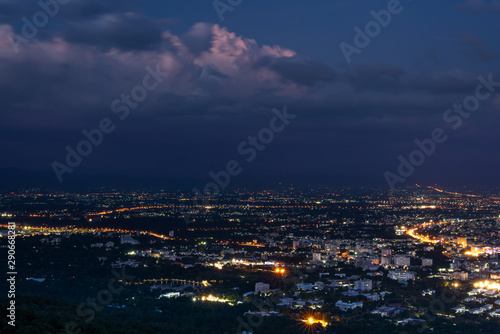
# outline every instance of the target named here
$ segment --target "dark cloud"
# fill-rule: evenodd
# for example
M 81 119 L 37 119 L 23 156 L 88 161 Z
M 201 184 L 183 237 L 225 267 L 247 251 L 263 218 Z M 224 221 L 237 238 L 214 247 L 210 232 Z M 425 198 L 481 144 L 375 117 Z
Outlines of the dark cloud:
M 166 26 L 165 21 L 159 21 L 150 19 L 143 15 L 132 13 L 121 13 L 117 14 L 104 14 L 88 20 L 81 20 L 69 23 L 63 32 L 63 36 L 68 42 L 77 43 L 82 43 L 99 47 L 105 50 L 116 48 L 124 50 L 151 50 L 157 48 L 161 41 L 161 35 Z
M 474 90 L 478 83 L 477 78 L 478 75 L 461 70 L 451 70 L 444 72 L 440 72 L 432 74 L 428 74 L 424 73 L 416 75 L 412 78 L 409 81 L 410 86 L 414 89 L 427 91 L 433 94 L 470 94 L 474 93 Z
M 398 91 L 404 88 L 404 82 L 406 71 L 400 67 L 394 65 L 382 64 L 363 64 L 355 67 L 353 71 L 347 74 L 347 78 L 354 87 L 360 89 L 368 89 L 376 91 Z
M 263 64 L 268 65 L 270 69 L 281 75 L 285 79 L 300 85 L 311 86 L 321 82 L 328 82 L 333 81 L 335 77 L 335 73 L 333 69 L 325 64 L 298 57 L 288 57 L 286 58 L 280 58 L 275 60 L 269 64 L 265 64 L 270 60 L 268 59 L 260 62 Z
M 461 35 L 461 39 L 468 45 L 472 52 L 466 52 L 472 56 L 479 57 L 483 61 L 489 63 L 495 61 L 498 57 L 498 53 L 488 49 L 485 45 L 483 40 L 477 37 L 470 33 L 465 33 Z
M 193 26 L 189 31 L 182 36 L 182 41 L 188 48 L 191 53 L 198 55 L 204 51 L 208 51 L 212 44 L 212 25 L 205 23 L 198 23 Z
M 332 33 L 351 32 L 354 21 L 328 19 L 320 22 L 332 22 L 327 31 L 324 27 L 296 30 L 293 37 L 284 42 L 277 32 L 295 29 L 269 20 L 264 29 L 236 18 L 245 14 L 243 7 L 231 13 L 235 23 L 230 30 L 215 24 L 198 22 L 207 20 L 205 13 L 195 13 L 191 4 L 163 2 L 162 11 L 158 10 L 159 2 L 73 0 L 28 44 L 19 46 L 19 53 L 14 53 L 6 36 L 19 29 L 20 17 L 38 10 L 36 2 L 0 0 L 0 58 L 0 128 L 0 153 L 5 158 L 2 166 L 50 169 L 50 162 L 64 159 L 64 147 L 82 140 L 81 130 L 94 128 L 104 116 L 116 121 L 117 129 L 85 162 L 78 171 L 148 170 L 171 175 L 205 175 L 208 171 L 223 168 L 224 162 L 235 156 L 238 143 L 268 125 L 273 109 L 287 105 L 290 112 L 299 116 L 259 157 L 251 169 L 256 173 L 325 172 L 361 174 L 376 178 L 395 163 L 398 155 L 413 150 L 413 139 L 425 137 L 435 127 L 443 126 L 442 112 L 476 90 L 478 74 L 486 75 L 497 59 L 497 54 L 489 49 L 495 36 L 471 28 L 471 33 L 460 35 L 463 25 L 453 31 L 420 31 L 419 22 L 407 15 L 409 34 L 391 35 L 403 21 L 396 21 L 365 49 L 351 66 L 333 66 L 338 48 L 327 40 Z M 464 121 L 464 131 L 455 133 L 460 142 L 471 141 L 465 152 L 452 145 L 446 156 L 427 166 L 432 173 L 441 163 L 452 167 L 458 156 L 470 153 L 478 142 L 486 148 L 486 138 L 492 141 L 489 150 L 497 149 L 500 97 L 481 103 L 481 111 Z M 110 103 L 142 83 L 148 66 L 154 68 L 158 65 L 169 75 L 122 123 L 110 109 Z M 484 10 L 484 1 L 468 1 L 464 10 Z M 169 18 L 173 9 L 184 9 L 175 26 Z M 462 36 L 459 42 L 457 38 L 436 41 L 435 36 Z M 464 57 L 464 42 L 470 52 Z M 475 21 L 474 15 L 461 15 Z M 500 72 L 493 77 L 500 82 Z M 407 41 L 413 48 L 407 52 Z
M 60 6 L 62 9 L 60 15 L 64 18 L 70 20 L 89 20 L 106 14 L 124 12 L 131 9 L 130 5 L 131 1 L 125 0 L 118 2 L 111 0 L 71 0 L 68 4 Z
M 414 94 L 421 91 L 431 94 L 457 94 L 472 93 L 477 85 L 477 75 L 466 71 L 457 69 L 446 71 L 435 72 L 430 74 L 425 71 L 421 71 L 416 73 L 408 72 L 404 69 L 395 65 L 375 63 L 376 64 L 365 64 L 357 66 L 352 70 L 343 75 L 346 81 L 350 83 L 352 87 L 360 91 L 377 92 L 383 92 L 391 94 L 396 94 L 407 93 Z
M 111 0 L 71 0 L 65 4 L 60 4 L 56 1 L 41 1 L 43 6 L 40 5 L 39 1 L 31 0 L 4 0 L 0 2 L 0 22 L 7 23 L 17 26 L 21 24 L 21 18 L 24 17 L 31 19 L 36 12 L 45 11 L 47 7 L 53 14 L 50 21 L 67 22 L 73 20 L 84 20 L 91 19 L 104 14 L 124 12 L 132 8 L 130 0 L 125 0 L 118 2 Z
M 203 69 L 203 73 L 209 76 L 213 76 L 222 79 L 229 79 L 230 77 L 220 72 L 217 68 L 217 67 L 211 64 L 207 64 Z

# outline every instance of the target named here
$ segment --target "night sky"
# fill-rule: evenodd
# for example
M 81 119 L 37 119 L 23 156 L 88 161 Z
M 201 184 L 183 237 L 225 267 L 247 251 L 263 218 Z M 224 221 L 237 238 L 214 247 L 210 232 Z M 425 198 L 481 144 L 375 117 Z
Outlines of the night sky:
M 93 139 L 101 143 L 64 175 L 112 173 L 145 176 L 208 178 L 208 172 L 223 170 L 231 159 L 240 163 L 244 176 L 328 176 L 333 180 L 385 184 L 384 171 L 397 172 L 400 154 L 407 159 L 417 147 L 414 141 L 430 138 L 434 129 L 441 128 L 448 137 L 400 184 L 452 182 L 457 185 L 464 183 L 497 184 L 500 158 L 500 84 L 478 89 L 484 98 L 476 110 L 457 120 L 457 113 L 443 117 L 448 109 L 476 94 L 480 76 L 500 83 L 500 0 L 473 0 L 451 1 L 402 0 L 396 8 L 395 0 L 317 0 L 313 1 L 221 0 L 218 14 L 212 0 L 155 1 L 47 0 L 46 14 L 36 0 L 0 0 L 0 168 L 19 168 L 31 171 L 51 171 L 55 182 L 54 161 L 66 166 L 67 145 L 75 150 L 79 142 L 86 139 L 83 130 L 90 131 L 109 121 L 105 128 L 114 130 Z M 249 162 L 250 154 L 238 154 L 239 145 L 269 126 L 277 110 L 282 113 L 285 106 L 288 114 L 294 115 Z M 339 45 L 343 42 L 355 47 L 355 26 L 363 31 L 374 16 L 369 12 L 382 10 L 391 15 L 377 31 L 371 31 L 370 44 L 357 48 L 348 62 Z M 127 103 L 120 100 L 132 93 L 141 100 Z

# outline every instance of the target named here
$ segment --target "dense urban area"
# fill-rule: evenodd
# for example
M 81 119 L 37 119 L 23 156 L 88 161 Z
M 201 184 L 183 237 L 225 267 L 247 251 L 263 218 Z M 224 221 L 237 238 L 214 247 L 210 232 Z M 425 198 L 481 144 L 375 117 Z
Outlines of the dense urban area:
M 7 251 L 9 230 L 16 229 L 16 333 L 357 333 L 496 333 L 500 325 L 500 191 L 479 189 L 446 189 L 417 185 L 393 192 L 372 188 L 284 187 L 260 191 L 240 189 L 196 201 L 191 193 L 159 191 L 126 191 L 106 188 L 80 193 L 50 192 L 33 189 L 0 194 L 0 247 Z M 1 296 L 0 333 L 15 333 L 8 323 L 8 300 Z

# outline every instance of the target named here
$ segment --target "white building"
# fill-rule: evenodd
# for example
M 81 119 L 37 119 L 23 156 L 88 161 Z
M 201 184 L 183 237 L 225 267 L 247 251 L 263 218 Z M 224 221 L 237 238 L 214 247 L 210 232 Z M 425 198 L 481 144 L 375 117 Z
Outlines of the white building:
M 313 284 L 311 283 L 298 283 L 300 284 L 296 284 L 297 288 L 300 290 L 311 291 L 313 288 Z
M 415 272 L 403 270 L 390 270 L 388 274 L 388 278 L 395 280 L 402 281 L 407 282 L 405 281 L 411 280 L 415 280 L 416 274 Z
M 322 253 L 313 253 L 312 261 L 319 262 L 321 262 L 322 259 L 321 254 Z
M 380 299 L 380 295 L 375 293 L 376 294 L 372 294 L 364 293 L 362 294 L 360 294 L 366 297 L 368 301 L 379 301 Z
M 479 308 L 471 309 L 469 312 L 469 313 L 474 314 L 481 314 L 492 309 L 493 307 L 493 305 L 489 304 L 486 305 Z
M 410 257 L 406 256 L 399 255 L 395 256 L 394 257 L 394 264 L 395 266 L 408 267 L 410 266 Z
M 396 309 L 392 307 L 380 307 L 370 312 L 373 314 L 378 314 L 384 317 L 387 317 L 392 315 L 395 313 Z
M 495 317 L 500 317 L 500 309 L 498 309 L 494 311 L 489 313 L 490 316 Z
M 359 280 L 355 281 L 355 288 L 356 290 L 365 291 L 371 291 L 373 287 L 373 285 L 372 280 L 366 279 L 364 280 Z
M 286 306 L 291 307 L 293 303 L 293 298 L 283 298 L 282 300 L 281 298 L 281 303 L 277 305 L 280 306 Z
M 433 265 L 433 259 L 426 258 L 422 258 L 422 267 L 431 266 Z
M 169 292 L 164 294 L 163 294 L 158 297 L 160 298 L 175 298 L 180 297 L 180 292 Z
M 427 290 L 424 290 L 420 293 L 422 293 L 422 296 L 430 295 L 434 295 L 435 294 L 435 290 L 429 289 L 425 289 Z
M 120 243 L 123 244 L 130 244 L 135 245 L 139 244 L 139 241 L 136 240 L 129 235 L 131 234 L 125 234 L 120 236 Z
M 456 307 L 451 309 L 453 311 L 456 313 L 464 313 L 468 311 L 466 307 L 462 305 Z
M 452 279 L 455 279 L 463 281 L 467 281 L 468 279 L 468 272 L 464 271 L 458 271 L 453 273 L 452 274 Z
M 352 309 L 354 309 L 358 307 L 361 308 L 363 307 L 363 302 L 351 303 L 344 302 L 340 300 L 335 303 L 335 306 L 339 308 L 340 310 L 345 311 Z
M 322 281 L 318 281 L 316 282 L 315 282 L 314 286 L 316 289 L 323 290 L 325 287 L 325 283 L 321 282 Z
M 255 294 L 265 293 L 269 292 L 270 288 L 270 285 L 262 282 L 259 282 L 255 284 Z

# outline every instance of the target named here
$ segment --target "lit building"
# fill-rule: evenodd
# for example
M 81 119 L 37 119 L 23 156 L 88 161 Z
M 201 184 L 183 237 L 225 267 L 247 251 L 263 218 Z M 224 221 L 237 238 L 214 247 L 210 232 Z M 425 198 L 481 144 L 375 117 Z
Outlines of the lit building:
M 388 278 L 395 280 L 401 281 L 405 282 L 409 280 L 415 280 L 416 273 L 414 272 L 403 270 L 390 270 L 388 274 Z
M 180 292 L 169 292 L 164 294 L 163 294 L 158 297 L 160 298 L 175 298 L 180 297 Z
M 467 281 L 468 279 L 468 272 L 457 271 L 452 274 L 451 278 L 455 280 Z
M 392 254 L 392 252 L 390 248 L 384 248 L 383 250 L 382 248 L 381 255 L 384 256 L 390 257 Z
M 408 267 L 410 266 L 410 257 L 401 255 L 397 255 L 399 256 L 394 256 L 394 264 L 395 266 Z
M 406 228 L 404 227 L 395 227 L 395 234 L 399 236 L 400 235 L 404 235 L 406 232 Z
M 313 253 L 313 255 L 312 260 L 316 262 L 321 262 L 321 253 Z
M 350 303 L 344 302 L 340 300 L 335 303 L 336 308 L 337 307 L 343 311 L 348 311 L 348 310 L 357 308 L 357 307 L 361 308 L 363 307 L 363 303 L 362 302 Z
M 270 288 L 270 285 L 262 282 L 259 282 L 255 284 L 255 294 L 265 293 L 269 292 Z
M 356 290 L 367 291 L 371 291 L 373 287 L 373 285 L 372 280 L 367 279 L 365 280 L 359 280 L 355 281 L 355 288 Z
M 311 283 L 298 283 L 300 284 L 296 284 L 297 288 L 300 290 L 311 291 L 313 288 L 313 284 Z
M 130 234 L 125 234 L 120 236 L 120 243 L 123 244 L 129 244 L 136 245 L 140 242 L 130 236 Z
M 431 266 L 433 265 L 433 259 L 426 258 L 422 258 L 422 267 Z
M 457 244 L 458 244 L 465 248 L 466 246 L 467 248 L 467 238 L 465 237 L 457 237 L 457 241 L 456 239 Z

